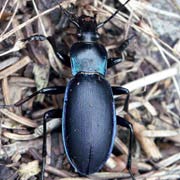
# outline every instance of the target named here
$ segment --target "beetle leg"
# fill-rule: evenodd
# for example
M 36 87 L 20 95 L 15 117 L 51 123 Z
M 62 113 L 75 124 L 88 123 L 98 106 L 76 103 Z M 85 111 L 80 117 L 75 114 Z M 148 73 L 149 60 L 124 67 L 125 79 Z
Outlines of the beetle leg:
M 41 41 L 48 40 L 48 37 L 44 36 L 45 35 L 40 35 L 36 34 L 38 35 L 33 35 L 23 39 L 21 39 L 22 42 L 26 42 L 37 41 Z
M 130 42 L 136 35 L 135 34 L 131 36 L 127 39 L 122 42 L 118 49 L 121 51 L 119 52 L 122 52 L 129 46 Z
M 128 151 L 129 149 L 128 155 L 127 164 L 126 166 L 130 174 L 132 179 L 135 180 L 135 179 L 132 173 L 131 167 L 131 163 L 132 149 L 132 145 L 134 137 L 134 132 L 132 124 L 125 119 L 119 116 L 116 116 L 117 120 L 117 124 L 123 127 L 127 127 L 125 128 L 129 129 L 129 134 L 130 132 L 129 138 L 130 136 L 129 141 L 129 146 Z
M 127 95 L 124 106 L 123 110 L 126 112 L 128 112 L 128 107 L 130 94 L 128 89 L 123 87 L 119 87 L 121 86 L 117 87 L 114 86 L 112 87 L 113 95 L 117 95 L 126 94 Z
M 47 153 L 46 148 L 46 140 L 47 134 L 46 136 L 47 129 L 46 124 L 49 119 L 57 118 L 61 118 L 62 116 L 62 109 L 52 109 L 54 110 L 50 110 L 45 113 L 43 117 L 43 139 L 42 154 L 42 162 L 41 173 L 40 177 L 41 176 L 40 180 L 44 180 L 44 174 L 45 170 L 46 158 Z
M 109 58 L 107 64 L 107 68 L 109 68 L 119 63 L 124 61 L 122 57 L 117 57 L 113 58 Z M 121 51 L 119 52 L 122 52 L 128 47 L 130 42 L 136 35 L 132 35 L 132 36 L 122 42 L 118 49 Z
M 23 99 L 20 100 L 14 104 L 8 105 L 0 105 L 0 108 L 17 107 L 19 107 L 20 106 L 29 100 L 33 97 L 38 95 L 39 94 L 51 94 L 49 95 L 61 94 L 65 93 L 65 91 L 66 87 L 64 86 L 55 86 L 53 87 L 48 87 L 41 89 L 40 90 L 35 92 L 32 94 L 28 96 Z
M 65 92 L 66 87 L 64 86 L 56 86 L 52 87 L 48 87 L 41 89 L 40 90 L 35 92 L 29 96 L 28 96 L 25 98 L 15 103 L 14 106 L 20 106 L 27 101 L 33 97 L 39 94 L 51 94 L 49 95 L 61 94 Z
M 52 46 L 55 53 L 58 59 L 65 65 L 69 67 L 71 67 L 70 58 L 70 57 L 62 52 L 57 52 L 57 50 L 53 37 L 49 36 L 47 37 L 43 35 L 35 35 L 31 36 L 21 40 L 21 41 L 25 42 L 38 41 L 42 41 L 47 40 L 51 45 Z
M 120 57 L 116 57 L 114 58 L 109 58 L 107 64 L 107 68 L 109 68 L 121 62 L 123 62 L 123 59 Z

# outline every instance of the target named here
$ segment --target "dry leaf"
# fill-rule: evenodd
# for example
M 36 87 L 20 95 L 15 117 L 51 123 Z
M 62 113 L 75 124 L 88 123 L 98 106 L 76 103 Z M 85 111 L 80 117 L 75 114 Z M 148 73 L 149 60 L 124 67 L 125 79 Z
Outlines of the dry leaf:
M 22 180 L 27 180 L 31 177 L 35 175 L 39 174 L 40 170 L 41 171 L 39 167 L 39 164 L 37 160 L 35 160 L 26 164 L 21 164 L 20 166 L 20 170 L 19 168 L 18 172 L 21 178 L 19 179 Z

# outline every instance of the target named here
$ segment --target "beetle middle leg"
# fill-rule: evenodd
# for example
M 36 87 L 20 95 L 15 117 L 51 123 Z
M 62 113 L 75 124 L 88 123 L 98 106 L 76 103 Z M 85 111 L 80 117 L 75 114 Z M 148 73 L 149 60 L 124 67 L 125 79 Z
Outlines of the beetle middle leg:
M 9 105 L 0 105 L 0 108 L 16 107 L 19 107 L 20 106 L 32 98 L 38 95 L 39 94 L 46 94 L 53 95 L 66 93 L 65 92 L 66 87 L 64 86 L 55 86 L 53 87 L 49 87 L 43 88 L 26 97 L 13 104 Z
M 113 95 L 119 95 L 126 94 L 127 95 L 125 101 L 123 110 L 126 112 L 128 112 L 128 107 L 130 94 L 128 89 L 123 87 L 119 87 L 121 86 L 117 87 L 114 86 L 112 87 Z
M 126 168 L 127 168 L 130 174 L 132 179 L 135 180 L 135 179 L 132 173 L 131 167 L 131 163 L 132 149 L 132 145 L 134 137 L 134 132 L 132 124 L 125 119 L 119 116 L 116 116 L 117 120 L 117 124 L 123 127 L 127 127 L 125 128 L 129 129 L 129 134 L 130 132 L 129 139 L 129 144 L 128 151 L 129 149 L 128 155 Z
M 38 35 L 34 35 L 21 40 L 23 42 L 39 41 L 42 41 L 47 40 L 51 45 L 57 57 L 62 63 L 63 64 L 69 67 L 71 67 L 70 58 L 67 54 L 65 54 L 62 52 L 58 52 L 56 46 L 55 42 L 53 37 L 49 36 L 47 37 L 43 35 L 40 35 L 36 34 Z
M 50 110 L 45 113 L 43 117 L 43 139 L 42 154 L 42 165 L 41 169 L 40 180 L 44 180 L 44 174 L 45 170 L 46 158 L 47 153 L 46 148 L 46 142 L 47 134 L 46 136 L 47 130 L 46 124 L 49 119 L 57 118 L 61 118 L 62 116 L 62 109 L 52 109 L 54 110 Z

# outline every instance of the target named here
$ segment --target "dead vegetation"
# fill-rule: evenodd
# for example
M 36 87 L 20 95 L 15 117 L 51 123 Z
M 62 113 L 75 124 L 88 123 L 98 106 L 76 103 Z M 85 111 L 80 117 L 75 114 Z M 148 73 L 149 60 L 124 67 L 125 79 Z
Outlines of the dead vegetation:
M 131 0 L 127 6 L 127 10 L 119 13 L 115 18 L 102 29 L 98 32 L 102 35 L 100 40 L 106 47 L 110 56 L 114 57 L 122 55 L 125 61 L 108 70 L 107 78 L 111 85 L 121 85 L 129 89 L 131 93 L 129 108 L 130 115 L 123 114 L 122 109 L 123 101 L 123 97 L 116 97 L 117 107 L 117 114 L 124 116 L 133 124 L 135 135 L 135 142 L 133 146 L 133 161 L 132 168 L 137 180 L 146 179 L 152 180 L 161 179 L 176 179 L 180 178 L 180 104 L 180 41 L 178 36 L 180 24 L 179 6 L 178 1 L 167 1 L 172 10 L 163 9 L 165 0 L 157 7 L 154 1 Z M 43 0 L 39 1 L 31 0 L 5 0 L 1 2 L 0 21 L 0 77 L 1 83 L 0 104 L 11 104 L 16 102 L 20 99 L 29 95 L 36 90 L 47 86 L 60 85 L 65 85 L 71 77 L 71 73 L 69 69 L 62 65 L 56 57 L 52 48 L 48 42 L 39 42 L 23 43 L 19 40 L 27 37 L 33 34 L 42 34 L 46 36 L 54 36 L 57 46 L 57 50 L 64 49 L 66 52 L 76 40 L 74 26 L 69 23 L 66 16 L 61 13 L 56 1 L 51 1 Z M 45 97 L 41 95 L 25 103 L 21 108 L 14 108 L 10 107 L 7 109 L 0 108 L 0 179 L 7 180 L 19 179 L 23 180 L 28 179 L 35 180 L 40 170 L 42 139 L 42 115 L 48 110 L 53 108 L 62 107 L 63 100 L 63 96 L 49 96 Z M 125 167 L 126 159 L 128 151 L 127 144 L 127 134 L 126 130 L 118 127 L 118 132 L 115 143 L 115 150 L 110 158 L 101 172 L 92 175 L 85 178 L 81 178 L 71 170 L 64 153 L 61 136 L 59 129 L 61 123 L 59 119 L 53 119 L 48 124 L 48 128 L 47 149 L 47 160 L 46 173 L 47 179 L 110 179 L 123 178 L 128 179 L 129 175 Z M 119 5 L 118 1 L 104 1 L 96 0 L 92 1 L 68 0 L 62 2 L 63 7 L 78 15 L 84 14 L 91 15 L 97 14 L 97 20 L 101 21 L 107 18 Z M 164 18 L 170 20 L 172 24 L 167 25 L 165 30 L 170 31 L 171 25 L 177 22 L 177 32 L 173 34 L 159 34 L 162 30 L 155 28 L 151 16 L 158 22 Z M 136 35 L 128 48 L 125 52 L 121 53 L 118 48 L 123 40 L 132 35 Z M 75 6 L 69 5 L 74 2 Z M 121 4 L 125 1 L 120 0 Z

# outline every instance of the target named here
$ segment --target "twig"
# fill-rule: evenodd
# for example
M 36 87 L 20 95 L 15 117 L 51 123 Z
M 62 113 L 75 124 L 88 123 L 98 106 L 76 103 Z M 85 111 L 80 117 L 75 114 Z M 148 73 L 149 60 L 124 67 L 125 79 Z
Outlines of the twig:
M 9 0 L 6 0 L 3 6 L 1 7 L 3 7 L 0 13 L 0 19 L 1 19 L 5 9 L 7 5 Z
M 26 134 L 20 135 L 22 134 L 11 133 L 7 131 L 4 132 L 3 135 L 8 138 L 11 139 L 20 141 L 31 140 L 35 139 L 43 135 L 43 125 L 39 125 L 41 126 L 36 127 L 33 134 L 28 134 L 24 135 Z M 47 133 L 50 132 L 59 127 L 61 122 L 60 119 L 53 119 L 47 122 Z
M 160 52 L 160 53 L 165 61 L 168 67 L 170 67 L 170 64 L 164 53 L 164 51 L 162 51 L 162 48 L 154 38 L 153 41 L 156 45 L 158 48 Z M 180 99 L 180 86 L 177 82 L 176 78 L 174 76 L 172 77 L 176 90 L 179 97 Z M 180 65 L 180 61 L 176 62 L 179 64 L 177 65 Z
M 17 57 L 11 57 L 11 58 L 4 60 L 6 61 L 0 62 L 0 70 L 1 72 L 3 68 L 4 69 L 9 66 L 10 66 L 18 61 L 20 59 Z
M 20 1 L 18 0 L 16 2 L 16 6 L 14 12 L 9 21 L 6 27 L 2 33 L 1 32 L 1 36 L 3 36 L 10 26 L 16 14 L 19 7 L 19 5 Z
M 38 17 L 42 30 L 44 35 L 47 37 L 47 34 L 44 26 L 42 20 L 38 9 L 34 0 L 32 0 L 33 4 L 35 10 L 37 15 L 38 15 L 39 19 Z
M 2 113 L 11 119 L 17 122 L 19 122 L 19 123 L 29 127 L 37 127 L 37 123 L 34 122 L 27 118 L 20 116 L 16 115 L 16 114 L 11 112 L 6 109 L 0 109 L 1 114 Z
M 171 130 L 146 130 L 141 133 L 144 135 L 144 136 L 153 138 L 158 137 L 168 137 L 180 135 L 180 129 L 175 129 Z
M 21 24 L 15 28 L 14 28 L 2 36 L 0 36 L 0 42 L 1 42 L 9 37 L 13 34 L 17 32 L 19 30 L 23 28 L 29 24 L 33 22 L 40 17 L 50 13 L 51 12 L 60 7 L 58 6 L 60 5 L 57 5 L 43 12 L 38 15 L 36 15 L 36 16 Z M 62 6 L 67 4 L 65 3 L 67 2 L 64 2 L 63 1 Z M 69 2 L 73 2 L 76 0 L 69 0 Z
M 164 159 L 156 164 L 160 169 L 162 169 L 171 165 L 180 160 L 180 153 L 176 153 L 178 154 L 175 154 L 165 159 Z
M 107 173 L 104 172 L 102 173 L 95 173 L 91 175 L 88 176 L 88 178 L 93 179 L 99 179 L 103 180 L 108 179 L 123 178 L 129 178 L 129 174 L 127 173 L 123 173 L 109 172 L 105 172 Z
M 12 144 L 4 145 L 2 149 L 1 150 L 0 155 L 0 159 L 7 158 L 7 157 L 11 157 L 15 152 L 20 152 L 18 153 L 22 154 L 28 151 L 30 147 L 31 148 L 34 148 L 40 150 L 38 149 L 42 148 L 42 140 L 40 139 L 35 139 L 37 140 L 27 141 L 22 141 L 20 142 L 16 141 L 16 142 Z
M 131 123 L 132 123 L 135 135 L 137 139 L 141 145 L 141 146 L 145 152 L 148 157 L 156 160 L 160 159 L 162 156 L 158 148 L 154 142 L 153 139 L 149 138 L 144 136 L 143 133 L 146 129 L 144 126 L 134 121 L 129 117 L 131 116 L 126 115 L 126 119 Z
M 24 67 L 31 62 L 31 58 L 30 60 L 29 56 L 26 56 L 11 66 L 0 72 L 0 79 L 2 79 L 16 72 L 22 68 Z
M 45 170 L 48 172 L 57 176 L 63 177 L 71 177 L 76 175 L 74 174 L 64 170 L 60 170 L 54 167 L 47 165 L 46 164 Z M 63 178 L 61 179 L 65 179 L 67 178 Z M 68 178 L 70 179 L 72 178 Z
M 179 73 L 179 67 L 177 64 L 176 66 L 162 71 L 151 74 L 146 76 L 142 78 L 126 84 L 122 86 L 126 88 L 131 92 L 137 89 L 141 88 L 159 81 L 164 80 L 168 78 L 171 78 Z
M 168 11 L 153 7 L 153 6 L 149 4 L 151 3 L 145 2 L 133 1 L 132 6 L 134 9 L 139 9 L 144 11 L 142 12 L 147 11 L 149 11 L 153 13 L 156 13 L 161 15 L 166 16 L 170 18 L 174 18 L 179 20 L 180 19 L 180 15 L 177 14 L 172 12 L 168 12 Z
M 178 179 L 180 176 L 180 166 L 171 166 L 171 167 L 164 169 L 160 170 L 152 171 L 136 177 L 138 180 L 142 180 L 146 179 L 151 180 L 155 180 L 159 179 L 163 180 Z
M 12 48 L 0 54 L 0 58 L 2 56 L 4 56 L 11 53 L 21 50 L 21 49 L 25 48 L 25 44 L 27 43 L 21 41 L 17 41 Z

